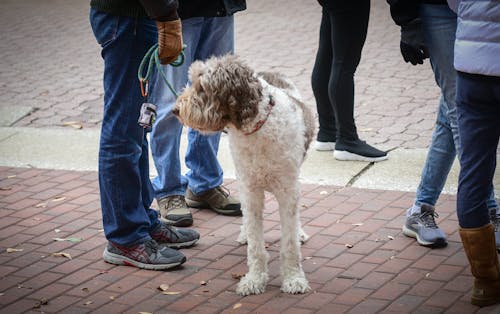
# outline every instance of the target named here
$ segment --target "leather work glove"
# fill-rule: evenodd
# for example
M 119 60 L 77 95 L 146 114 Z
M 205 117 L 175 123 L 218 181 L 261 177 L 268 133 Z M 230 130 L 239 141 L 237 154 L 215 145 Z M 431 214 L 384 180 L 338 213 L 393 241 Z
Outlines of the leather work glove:
M 405 62 L 410 62 L 412 65 L 423 64 L 423 60 L 429 57 L 428 49 L 426 47 L 424 38 L 420 19 L 416 19 L 405 25 L 401 27 L 401 40 L 400 45 L 401 53 Z
M 180 18 L 175 20 L 169 21 L 160 22 L 162 21 L 156 21 L 157 28 L 158 32 L 158 53 L 161 64 L 168 64 L 176 60 L 182 50 L 183 45 L 182 36 L 182 28 Z

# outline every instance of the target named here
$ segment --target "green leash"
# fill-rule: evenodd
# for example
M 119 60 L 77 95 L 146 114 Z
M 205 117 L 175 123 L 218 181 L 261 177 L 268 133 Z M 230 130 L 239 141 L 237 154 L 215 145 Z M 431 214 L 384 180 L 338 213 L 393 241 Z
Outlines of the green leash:
M 151 72 L 153 65 L 156 65 L 157 70 L 164 81 L 173 94 L 178 97 L 177 93 L 171 85 L 162 69 L 162 65 L 160 62 L 158 54 L 158 44 L 154 44 L 148 51 L 143 58 L 140 64 L 138 71 L 138 78 L 140 82 L 141 92 L 143 97 L 146 97 L 148 92 L 148 83 Z M 176 60 L 170 63 L 171 66 L 177 67 L 183 64 L 185 59 L 184 54 L 184 50 L 186 46 L 184 45 L 180 55 L 178 56 Z M 147 63 L 147 70 L 145 75 L 142 74 Z

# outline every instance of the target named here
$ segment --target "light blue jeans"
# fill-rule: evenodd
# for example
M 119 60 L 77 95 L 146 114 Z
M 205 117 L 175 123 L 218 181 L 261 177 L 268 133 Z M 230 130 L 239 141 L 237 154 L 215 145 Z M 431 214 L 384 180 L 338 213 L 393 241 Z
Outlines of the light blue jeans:
M 453 65 L 454 53 L 454 46 L 457 15 L 446 5 L 419 4 L 419 14 L 422 21 L 425 39 L 429 51 L 431 64 L 437 84 L 441 90 L 441 95 L 437 114 L 437 118 L 426 160 L 421 176 L 421 180 L 416 193 L 415 207 L 419 207 L 423 204 L 435 205 L 440 195 L 456 156 L 460 157 L 460 145 L 457 118 L 457 112 L 455 100 L 457 75 Z M 492 188 L 488 202 L 488 208 L 497 207 Z
M 153 185 L 157 199 L 173 195 L 184 195 L 187 185 L 196 194 L 212 189 L 222 184 L 223 180 L 223 172 L 217 159 L 217 155 L 220 137 L 220 133 L 209 135 L 202 135 L 197 130 L 188 129 L 188 145 L 185 157 L 185 162 L 189 170 L 184 176 L 181 172 L 181 165 L 179 153 L 181 135 L 183 127 L 171 111 L 175 103 L 175 97 L 157 72 L 151 80 L 149 101 L 158 106 L 157 113 L 157 119 L 153 126 L 150 137 L 152 154 L 158 175 L 153 181 Z M 187 46 L 184 51 L 185 61 L 180 67 L 164 66 L 163 69 L 169 82 L 179 94 L 188 83 L 188 68 L 195 60 L 204 60 L 212 56 L 220 56 L 234 51 L 234 16 L 224 17 L 196 17 L 182 20 L 183 43 Z

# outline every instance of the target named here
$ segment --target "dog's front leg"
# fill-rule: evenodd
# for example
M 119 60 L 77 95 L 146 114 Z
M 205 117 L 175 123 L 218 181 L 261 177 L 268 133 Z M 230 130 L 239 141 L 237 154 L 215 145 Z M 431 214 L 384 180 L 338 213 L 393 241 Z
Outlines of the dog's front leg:
M 245 223 L 244 230 L 246 230 L 247 244 L 247 264 L 249 269 L 246 275 L 239 282 L 236 292 L 241 295 L 259 294 L 264 292 L 268 279 L 268 270 L 267 266 L 269 255 L 265 248 L 263 233 L 263 218 L 264 196 L 264 191 L 255 189 L 251 192 L 249 188 L 242 188 L 242 205 L 245 209 L 243 222 Z
M 301 231 L 299 216 L 299 209 L 298 205 L 300 196 L 300 188 L 296 185 L 288 191 L 278 192 L 276 196 L 278 200 L 279 204 L 281 228 L 281 247 L 280 254 L 282 281 L 281 291 L 294 294 L 307 292 L 310 288 L 302 268 L 301 261 L 300 243 Z

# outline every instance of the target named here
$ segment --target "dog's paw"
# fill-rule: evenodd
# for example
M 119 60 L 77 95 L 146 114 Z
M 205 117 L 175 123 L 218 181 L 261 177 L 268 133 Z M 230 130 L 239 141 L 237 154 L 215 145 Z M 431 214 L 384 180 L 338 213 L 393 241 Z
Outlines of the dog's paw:
M 301 227 L 299 230 L 299 239 L 301 244 L 304 244 L 309 238 L 309 237 Z
M 256 276 L 252 277 L 247 274 L 241 278 L 236 290 L 236 294 L 237 293 L 242 296 L 252 295 L 264 293 L 267 282 L 267 275 Z
M 303 275 L 299 275 L 299 276 L 284 278 L 281 288 L 281 292 L 282 291 L 286 293 L 294 294 L 305 293 L 309 291 L 310 289 L 307 279 Z
M 243 244 L 243 245 L 247 243 L 247 236 L 245 232 L 240 232 L 240 233 L 236 240 L 238 243 Z

